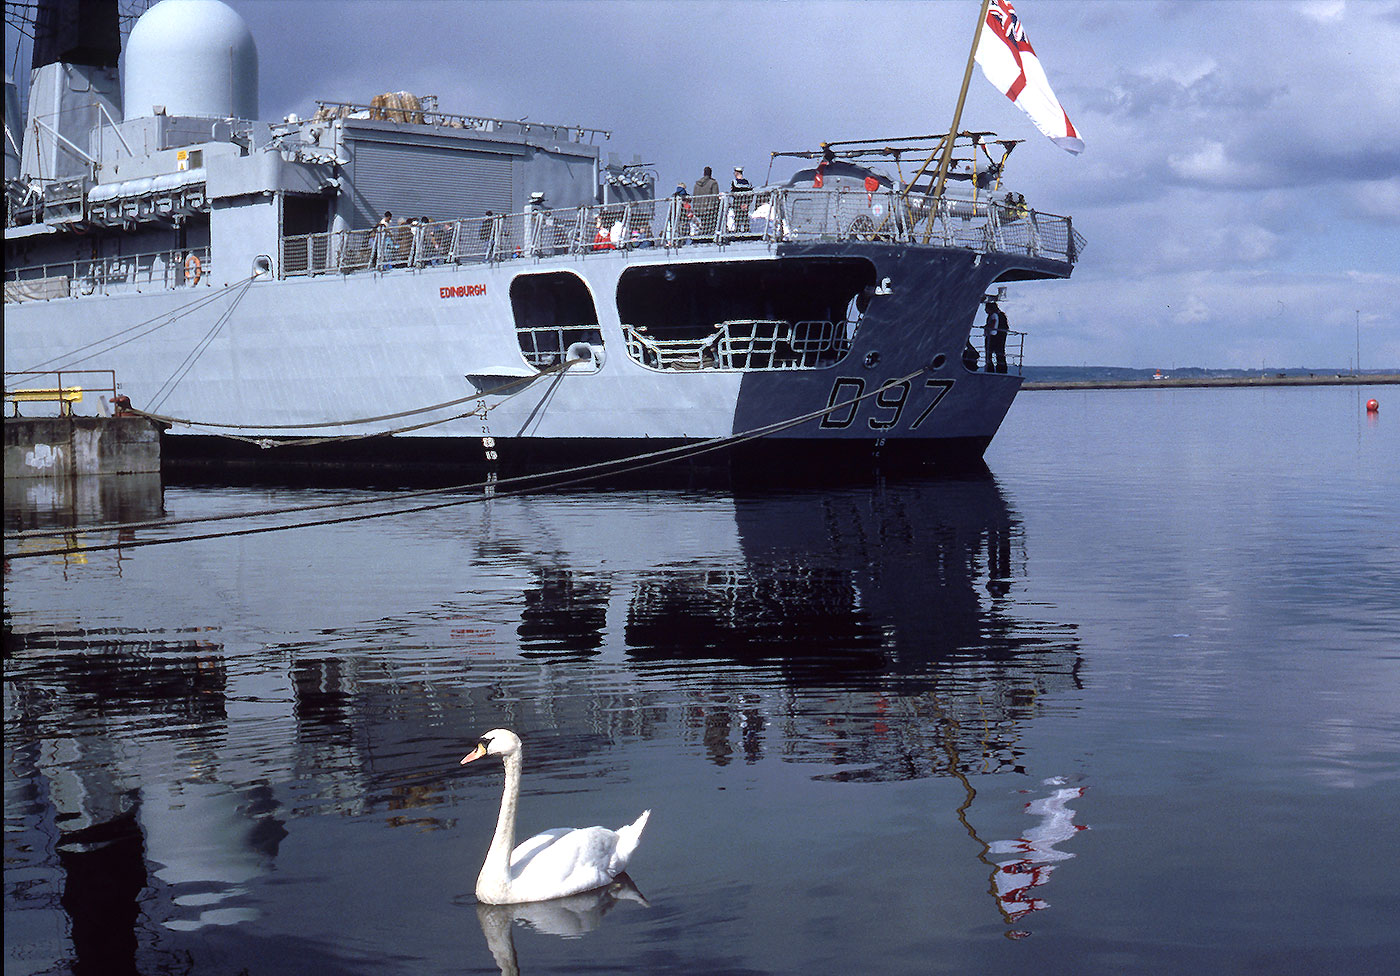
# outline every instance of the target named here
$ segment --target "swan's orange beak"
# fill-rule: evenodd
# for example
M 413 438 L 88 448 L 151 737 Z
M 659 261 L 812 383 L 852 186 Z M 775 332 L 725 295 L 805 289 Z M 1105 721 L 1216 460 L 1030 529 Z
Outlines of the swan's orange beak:
M 460 761 L 460 764 L 464 765 L 480 758 L 486 755 L 486 748 L 484 744 L 478 744 L 474 750 Z

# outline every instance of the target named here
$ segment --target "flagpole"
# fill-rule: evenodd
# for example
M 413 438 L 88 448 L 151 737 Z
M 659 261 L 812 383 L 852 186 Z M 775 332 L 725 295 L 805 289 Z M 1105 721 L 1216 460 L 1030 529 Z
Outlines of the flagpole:
M 955 140 L 957 135 L 961 116 L 973 72 L 976 53 L 981 33 L 987 17 L 991 0 L 982 0 L 981 8 L 951 127 L 947 135 L 933 193 L 933 201 L 936 205 L 942 194 Z

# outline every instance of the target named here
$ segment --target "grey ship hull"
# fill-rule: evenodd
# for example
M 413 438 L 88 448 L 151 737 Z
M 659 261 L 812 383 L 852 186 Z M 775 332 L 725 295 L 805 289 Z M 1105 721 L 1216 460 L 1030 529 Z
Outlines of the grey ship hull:
M 198 288 L 29 302 L 7 308 L 5 361 L 23 368 L 131 329 L 132 339 L 99 356 L 135 405 L 177 420 L 165 441 L 172 469 L 188 473 L 214 467 L 280 477 L 353 471 L 391 479 L 426 473 L 435 478 L 546 470 L 646 454 L 749 432 L 842 403 L 830 413 L 759 439 L 692 456 L 687 463 L 704 467 L 810 465 L 823 470 L 851 464 L 975 462 L 994 436 L 1020 385 L 1020 376 L 967 371 L 960 355 L 984 293 L 998 277 L 1060 277 L 1060 262 L 962 249 L 861 242 L 765 244 L 743 242 L 722 248 L 640 249 L 476 265 L 431 266 L 378 273 L 258 280 L 246 285 L 209 274 Z M 816 369 L 675 371 L 648 368 L 627 355 L 615 299 L 621 272 L 642 265 L 822 258 L 834 256 L 866 258 L 890 293 L 870 307 L 846 356 L 836 365 Z M 480 391 L 481 378 L 524 373 L 509 297 L 513 278 L 564 269 L 582 278 L 595 299 L 605 355 L 600 367 L 539 376 L 509 396 Z M 913 373 L 905 385 L 849 405 L 851 400 Z M 446 402 L 454 405 L 406 419 L 394 415 Z M 193 293 L 209 302 L 187 315 Z M 351 428 L 343 420 L 387 418 Z M 142 325 L 174 319 L 153 332 Z

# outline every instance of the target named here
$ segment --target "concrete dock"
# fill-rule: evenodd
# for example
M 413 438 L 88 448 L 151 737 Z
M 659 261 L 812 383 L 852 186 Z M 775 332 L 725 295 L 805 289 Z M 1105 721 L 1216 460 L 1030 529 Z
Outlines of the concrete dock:
M 1161 389 L 1169 388 L 1299 386 L 1360 386 L 1400 384 L 1400 373 L 1354 375 L 1350 374 L 1312 375 L 1296 374 L 1237 377 L 1171 377 L 1119 380 L 1050 381 L 1025 381 L 1021 390 Z
M 53 479 L 95 474 L 159 474 L 161 469 L 160 426 L 144 417 L 57 416 L 53 417 L 4 417 L 4 480 L 31 478 Z

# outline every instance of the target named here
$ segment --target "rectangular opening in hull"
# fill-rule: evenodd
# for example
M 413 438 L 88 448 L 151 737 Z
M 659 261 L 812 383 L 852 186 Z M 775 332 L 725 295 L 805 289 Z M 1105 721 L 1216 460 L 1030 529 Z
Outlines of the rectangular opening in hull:
M 617 302 L 630 356 L 644 365 L 661 369 L 803 369 L 834 365 L 845 357 L 876 281 L 874 264 L 863 258 L 833 257 L 640 266 L 626 270 L 619 279 Z
M 571 347 L 581 343 L 590 346 L 589 360 L 596 362 L 603 344 L 596 307 L 591 292 L 579 276 L 570 272 L 519 275 L 511 282 L 510 293 L 516 331 L 522 354 L 526 362 L 539 369 L 562 364 Z

